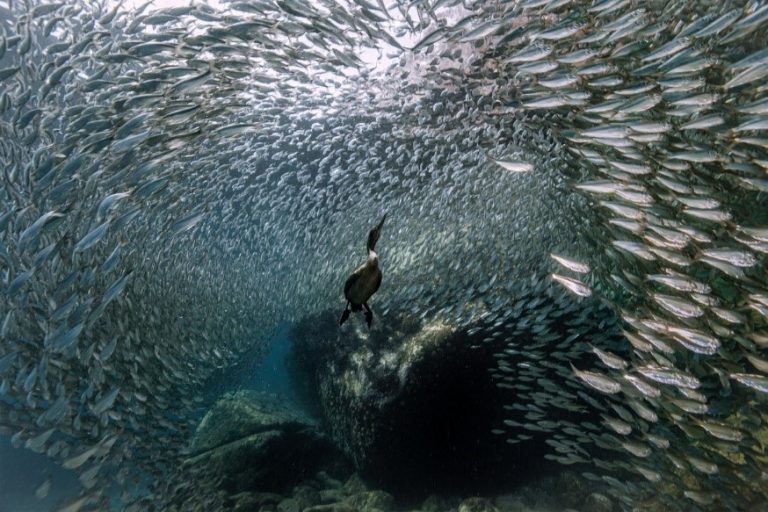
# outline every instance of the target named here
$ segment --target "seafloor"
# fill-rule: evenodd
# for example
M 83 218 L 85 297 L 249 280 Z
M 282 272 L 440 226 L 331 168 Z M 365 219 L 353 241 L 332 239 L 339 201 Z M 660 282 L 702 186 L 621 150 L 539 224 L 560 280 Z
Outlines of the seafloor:
M 282 494 L 263 492 L 244 492 L 231 496 L 230 504 L 233 511 L 244 512 L 393 512 L 397 511 L 448 512 L 561 512 L 569 511 L 608 512 L 617 509 L 611 499 L 601 493 L 590 493 L 576 473 L 567 470 L 555 475 L 548 476 L 518 488 L 512 492 L 491 496 L 454 496 L 442 494 L 430 494 L 418 507 L 402 507 L 397 505 L 395 497 L 386 491 L 371 488 L 355 473 L 343 482 L 333 478 L 323 471 L 295 486 L 290 493 Z

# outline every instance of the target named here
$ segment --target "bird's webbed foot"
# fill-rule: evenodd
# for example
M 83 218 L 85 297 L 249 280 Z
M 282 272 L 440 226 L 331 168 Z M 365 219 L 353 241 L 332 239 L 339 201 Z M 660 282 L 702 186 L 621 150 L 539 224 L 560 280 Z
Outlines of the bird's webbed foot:
M 372 311 L 369 306 L 365 303 L 363 305 L 365 309 L 365 319 L 368 326 L 370 329 L 372 322 L 373 318 L 373 314 Z

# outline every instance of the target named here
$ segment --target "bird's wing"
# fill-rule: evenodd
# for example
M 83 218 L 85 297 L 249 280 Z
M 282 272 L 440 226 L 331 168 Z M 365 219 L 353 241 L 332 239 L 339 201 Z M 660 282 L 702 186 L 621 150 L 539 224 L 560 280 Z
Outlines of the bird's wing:
M 347 279 L 344 286 L 344 291 L 345 297 L 348 293 L 353 284 L 359 277 L 362 273 L 364 269 L 364 265 L 354 270 L 350 276 Z
M 372 294 L 376 292 L 379 288 L 381 284 L 382 280 L 382 274 L 380 270 L 377 274 Z

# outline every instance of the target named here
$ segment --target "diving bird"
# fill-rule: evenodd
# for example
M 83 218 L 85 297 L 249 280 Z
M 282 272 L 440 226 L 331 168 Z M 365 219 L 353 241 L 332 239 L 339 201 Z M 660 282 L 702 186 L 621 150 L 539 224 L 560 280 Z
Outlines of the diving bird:
M 351 311 L 360 311 L 364 306 L 366 322 L 369 328 L 372 322 L 373 314 L 367 302 L 380 286 L 382 278 L 382 274 L 379 265 L 378 257 L 375 251 L 375 245 L 379 238 L 382 227 L 386 218 L 385 213 L 380 222 L 370 230 L 367 242 L 368 260 L 352 272 L 345 282 L 344 293 L 348 303 L 339 321 L 340 326 L 349 318 Z

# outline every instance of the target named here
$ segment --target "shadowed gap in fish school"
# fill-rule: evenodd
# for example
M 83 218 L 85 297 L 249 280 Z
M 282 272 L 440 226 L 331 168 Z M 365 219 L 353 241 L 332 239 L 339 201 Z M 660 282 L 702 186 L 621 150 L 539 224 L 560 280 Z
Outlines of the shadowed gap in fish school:
M 290 347 L 290 343 L 287 333 L 290 325 L 281 322 L 275 329 L 268 342 L 264 344 L 259 341 L 254 343 L 252 348 L 243 353 L 236 363 L 228 367 L 220 369 L 211 376 L 205 390 L 206 399 L 213 401 L 227 392 L 245 389 L 266 392 L 296 403 L 296 392 L 290 376 L 286 369 L 286 360 Z

